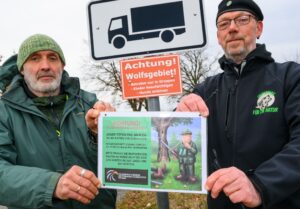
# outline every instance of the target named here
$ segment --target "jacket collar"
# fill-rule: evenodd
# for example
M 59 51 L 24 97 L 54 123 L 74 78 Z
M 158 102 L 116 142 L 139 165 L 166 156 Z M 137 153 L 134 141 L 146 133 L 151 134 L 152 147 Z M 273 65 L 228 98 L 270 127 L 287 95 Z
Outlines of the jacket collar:
M 35 106 L 32 100 L 27 94 L 24 89 L 23 85 L 24 79 L 25 78 L 19 74 L 14 77 L 10 87 L 1 98 L 15 105 L 30 108 L 32 108 L 32 106 Z M 75 97 L 79 94 L 80 88 L 80 86 L 79 79 L 74 77 L 69 77 L 68 73 L 64 70 L 63 72 L 61 85 L 64 90 L 64 93 Z
M 274 60 L 272 57 L 270 52 L 266 50 L 265 44 L 257 44 L 257 46 L 253 51 L 249 53 L 245 59 L 242 64 L 245 67 L 252 63 L 255 65 L 267 64 L 275 61 Z M 231 72 L 235 70 L 233 69 L 238 65 L 231 60 L 226 58 L 224 54 L 219 60 L 219 63 L 222 70 Z M 256 69 L 258 69 L 254 67 L 250 69 L 245 68 L 246 71 L 248 71 Z

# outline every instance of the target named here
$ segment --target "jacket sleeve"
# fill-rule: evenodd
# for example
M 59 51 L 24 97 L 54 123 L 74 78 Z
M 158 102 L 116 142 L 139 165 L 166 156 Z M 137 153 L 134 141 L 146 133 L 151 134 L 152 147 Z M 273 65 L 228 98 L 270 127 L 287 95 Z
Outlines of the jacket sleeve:
M 197 84 L 193 90 L 192 94 L 193 93 L 196 94 L 202 97 L 206 104 L 215 97 L 218 92 L 217 84 L 217 80 L 219 79 L 220 74 L 214 76 L 206 78 L 206 80 L 201 83 Z
M 300 193 L 300 116 L 300 65 L 291 62 L 287 67 L 288 69 L 283 82 L 285 98 L 283 114 L 287 124 L 289 133 L 289 138 L 286 139 L 286 143 L 279 152 L 270 159 L 259 166 L 250 177 L 261 194 L 263 200 L 264 208 L 271 208 L 273 204 L 276 204 L 289 198 L 296 192 Z
M 7 114 L 3 104 L 0 99 L 0 186 L 0 205 L 29 208 L 39 208 L 52 205 L 52 198 L 55 187 L 61 174 L 47 170 L 34 167 L 30 167 L 17 165 L 18 154 L 11 134 L 13 130 L 9 130 L 7 124 L 9 123 Z

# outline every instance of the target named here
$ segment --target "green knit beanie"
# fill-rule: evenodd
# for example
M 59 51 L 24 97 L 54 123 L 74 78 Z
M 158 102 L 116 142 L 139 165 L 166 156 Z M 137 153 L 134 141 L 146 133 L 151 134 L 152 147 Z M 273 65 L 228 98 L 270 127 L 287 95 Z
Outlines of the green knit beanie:
M 46 35 L 40 34 L 35 34 L 26 39 L 21 45 L 19 49 L 17 61 L 17 64 L 19 71 L 22 69 L 23 65 L 31 54 L 35 53 L 33 52 L 48 50 L 56 52 L 60 57 L 61 61 L 65 64 L 65 60 L 64 55 L 59 45 L 50 37 Z

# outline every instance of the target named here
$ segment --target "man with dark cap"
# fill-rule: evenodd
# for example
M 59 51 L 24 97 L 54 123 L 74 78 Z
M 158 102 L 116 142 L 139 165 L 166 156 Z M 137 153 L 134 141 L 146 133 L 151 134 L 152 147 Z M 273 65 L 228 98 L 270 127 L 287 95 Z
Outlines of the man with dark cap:
M 198 151 L 196 145 L 192 140 L 192 133 L 188 128 L 181 133 L 182 137 L 182 143 L 178 145 L 177 152 L 177 158 L 178 156 L 179 165 L 180 175 L 177 176 L 176 179 L 182 181 L 188 181 L 194 184 L 197 180 L 195 176 L 195 169 L 196 155 Z
M 264 15 L 258 5 L 253 0 L 223 0 L 219 5 L 216 21 L 218 41 L 224 51 L 224 56 L 218 59 L 223 72 L 207 79 L 202 83 L 196 86 L 193 93 L 183 98 L 177 106 L 177 111 L 199 111 L 203 116 L 207 116 L 208 132 L 208 169 L 209 175 L 205 186 L 209 192 L 208 199 L 209 209 L 259 208 L 270 209 L 300 209 L 300 168 L 299 164 L 300 154 L 300 65 L 294 62 L 276 63 L 263 44 L 257 44 L 256 40 L 262 35 Z
M 97 102 L 96 95 L 81 90 L 78 78 L 69 77 L 64 68 L 66 62 L 63 52 L 57 42 L 48 36 L 41 34 L 36 34 L 26 39 L 21 45 L 17 57 L 12 58 L 16 63 L 8 62 L 13 69 L 17 66 L 19 72 L 13 78 L 8 89 L 2 94 L 0 102 L 0 204 L 13 209 L 32 208 L 50 208 L 71 209 L 76 208 L 81 209 L 90 208 L 115 209 L 116 194 L 115 190 L 100 189 L 101 182 L 96 178 L 97 160 L 97 126 L 96 119 L 101 112 L 115 110 L 109 103 Z

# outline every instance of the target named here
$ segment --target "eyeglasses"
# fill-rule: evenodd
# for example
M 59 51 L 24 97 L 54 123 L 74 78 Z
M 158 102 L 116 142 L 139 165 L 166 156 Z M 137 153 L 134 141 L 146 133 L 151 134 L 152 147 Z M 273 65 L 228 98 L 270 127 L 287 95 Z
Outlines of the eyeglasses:
M 243 16 L 239 16 L 233 19 L 222 20 L 222 21 L 217 22 L 217 26 L 218 30 L 224 30 L 228 28 L 231 24 L 231 23 L 233 20 L 236 26 L 241 26 L 249 24 L 251 18 L 255 19 L 256 21 L 256 18 L 254 16 L 250 15 L 241 15 Z

